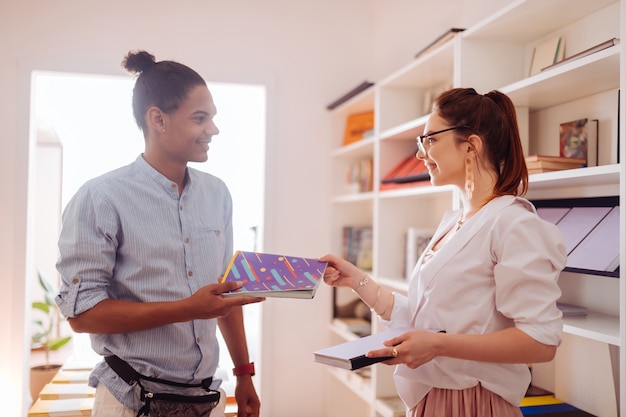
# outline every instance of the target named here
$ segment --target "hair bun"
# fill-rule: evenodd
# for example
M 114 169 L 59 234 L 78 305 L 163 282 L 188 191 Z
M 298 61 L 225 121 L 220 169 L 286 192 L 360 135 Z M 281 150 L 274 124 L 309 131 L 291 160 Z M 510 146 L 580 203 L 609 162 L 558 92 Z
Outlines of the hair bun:
M 127 54 L 122 62 L 122 66 L 128 71 L 132 73 L 139 74 L 150 68 L 156 64 L 155 57 L 151 54 L 145 51 L 141 50 L 142 51 L 131 51 Z

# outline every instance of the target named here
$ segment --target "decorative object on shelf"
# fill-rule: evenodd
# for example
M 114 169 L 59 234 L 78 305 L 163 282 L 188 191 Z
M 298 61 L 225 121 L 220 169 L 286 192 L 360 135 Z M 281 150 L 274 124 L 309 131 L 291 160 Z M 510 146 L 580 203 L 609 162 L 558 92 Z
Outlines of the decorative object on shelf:
M 326 269 L 327 263 L 318 261 L 317 259 L 255 252 L 236 251 L 220 282 L 245 281 L 243 287 L 221 295 L 225 297 L 242 296 L 292 298 L 313 298 Z
M 372 111 L 349 115 L 348 116 L 345 129 L 343 145 L 345 146 L 363 139 L 364 133 L 369 131 L 374 128 L 374 112 Z
M 345 94 L 325 107 L 329 110 L 332 110 L 336 108 L 353 97 L 366 90 L 374 85 L 374 83 L 369 81 L 365 80 Z
M 541 71 L 554 68 L 566 63 L 576 60 L 600 51 L 606 49 L 615 45 L 619 45 L 621 39 L 617 38 L 613 38 L 608 40 L 573 55 L 569 57 L 562 59 L 555 63 L 546 67 L 542 68 Z
M 534 48 L 529 75 L 531 76 L 541 72 L 541 70 L 562 60 L 564 56 L 564 40 L 560 37 L 556 37 L 538 45 Z
M 586 166 L 597 166 L 598 162 L 598 121 L 594 119 L 583 118 L 563 123 L 559 125 L 559 142 L 560 156 L 570 158 L 584 158 Z
M 529 174 L 533 174 L 554 171 L 580 168 L 585 166 L 586 162 L 586 158 L 573 158 L 560 156 L 538 155 L 530 155 L 525 158 L 528 171 Z
M 380 190 L 386 190 L 405 187 L 409 187 L 419 185 L 418 183 L 427 184 L 430 176 L 423 161 L 417 158 L 414 151 L 413 153 L 404 159 L 383 177 L 381 181 Z
M 414 227 L 409 227 L 405 235 L 405 259 L 404 274 L 406 279 L 409 280 L 412 272 L 418 260 L 430 241 L 434 233 L 433 230 Z
M 415 54 L 415 59 L 423 55 L 438 48 L 453 38 L 459 33 L 465 30 L 464 28 L 450 28 L 436 39 L 421 50 Z

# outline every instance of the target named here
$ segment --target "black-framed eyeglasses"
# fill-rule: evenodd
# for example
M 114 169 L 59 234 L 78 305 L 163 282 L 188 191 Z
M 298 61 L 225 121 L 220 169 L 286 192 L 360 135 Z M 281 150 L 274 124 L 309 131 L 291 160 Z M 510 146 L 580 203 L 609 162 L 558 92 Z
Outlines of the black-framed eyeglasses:
M 453 130 L 460 129 L 467 129 L 472 131 L 478 134 L 479 132 L 472 128 L 468 126 L 456 126 L 448 128 L 442 130 L 433 132 L 423 135 L 419 135 L 416 139 L 418 147 L 418 150 L 425 154 L 427 150 L 425 146 L 425 140 L 429 138 L 438 134 Z M 429 145 L 430 147 L 430 142 Z

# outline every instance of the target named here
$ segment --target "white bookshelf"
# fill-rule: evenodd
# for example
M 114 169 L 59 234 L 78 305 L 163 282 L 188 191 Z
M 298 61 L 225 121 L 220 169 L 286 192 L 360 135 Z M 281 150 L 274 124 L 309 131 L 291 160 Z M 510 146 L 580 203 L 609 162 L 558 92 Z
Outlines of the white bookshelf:
M 422 134 L 427 118 L 428 104 L 435 94 L 445 88 L 472 86 L 482 93 L 497 89 L 507 94 L 515 103 L 526 154 L 558 154 L 558 125 L 562 122 L 588 116 L 599 120 L 600 166 L 531 175 L 527 198 L 534 200 L 620 196 L 620 205 L 624 206 L 626 193 L 625 130 L 624 99 L 622 93 L 621 112 L 617 112 L 617 92 L 626 88 L 625 0 L 518 0 L 464 31 L 438 49 L 417 58 L 331 112 L 334 129 L 331 165 L 337 182 L 332 199 L 333 214 L 332 229 L 334 253 L 342 253 L 342 226 L 372 225 L 374 241 L 372 277 L 394 291 L 405 292 L 408 284 L 403 275 L 403 234 L 408 227 L 435 228 L 443 212 L 460 206 L 460 197 L 454 188 L 425 186 L 379 191 L 380 179 L 406 156 L 416 150 L 415 137 Z M 568 392 L 580 392 L 579 381 L 553 371 L 547 380 L 550 388 L 563 393 L 571 403 L 595 414 L 626 416 L 626 288 L 624 271 L 617 279 L 564 272 L 559 281 L 564 294 L 561 301 L 586 306 L 590 314 L 585 317 L 567 317 L 564 321 L 564 333 L 607 349 L 611 370 L 595 388 L 591 382 L 589 390 L 605 389 L 608 380 L 617 394 L 615 403 L 595 410 L 595 404 L 570 398 Z M 392 380 L 392 368 L 380 364 L 373 366 L 367 383 L 332 369 L 334 381 L 352 391 L 370 417 L 400 416 Z M 618 45 L 533 75 L 528 75 L 534 47 L 553 36 L 561 36 L 565 43 L 565 58 L 611 38 L 622 38 Z M 366 193 L 351 193 L 342 188 L 341 179 L 347 164 L 362 158 L 372 158 L 374 162 L 374 191 Z M 375 135 L 365 140 L 342 147 L 343 131 L 348 115 L 374 110 L 375 114 Z M 626 262 L 625 212 L 620 211 L 620 235 L 621 263 Z M 577 363 L 567 363 L 568 355 L 557 355 L 558 364 L 549 369 L 573 369 Z M 585 349 L 586 343 L 574 344 L 567 339 L 563 352 Z M 618 120 L 621 127 L 619 164 L 617 150 Z M 338 343 L 348 337 L 331 330 Z M 329 409 L 326 415 L 334 417 L 333 410 Z

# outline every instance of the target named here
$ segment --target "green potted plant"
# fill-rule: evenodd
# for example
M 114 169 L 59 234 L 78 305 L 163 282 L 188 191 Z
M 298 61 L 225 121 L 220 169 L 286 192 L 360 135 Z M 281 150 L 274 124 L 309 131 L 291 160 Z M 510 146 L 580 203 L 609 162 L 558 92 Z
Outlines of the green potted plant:
M 32 307 L 36 315 L 33 321 L 34 329 L 31 338 L 31 349 L 40 349 L 44 351 L 45 355 L 45 364 L 31 367 L 30 378 L 30 390 L 33 401 L 38 397 L 39 393 L 45 384 L 49 382 L 58 371 L 63 364 L 54 364 L 50 363 L 50 352 L 57 350 L 69 343 L 72 336 L 61 336 L 59 326 L 63 319 L 54 300 L 57 292 L 51 283 L 38 271 L 38 278 L 39 284 L 43 292 L 43 300 L 32 302 Z

